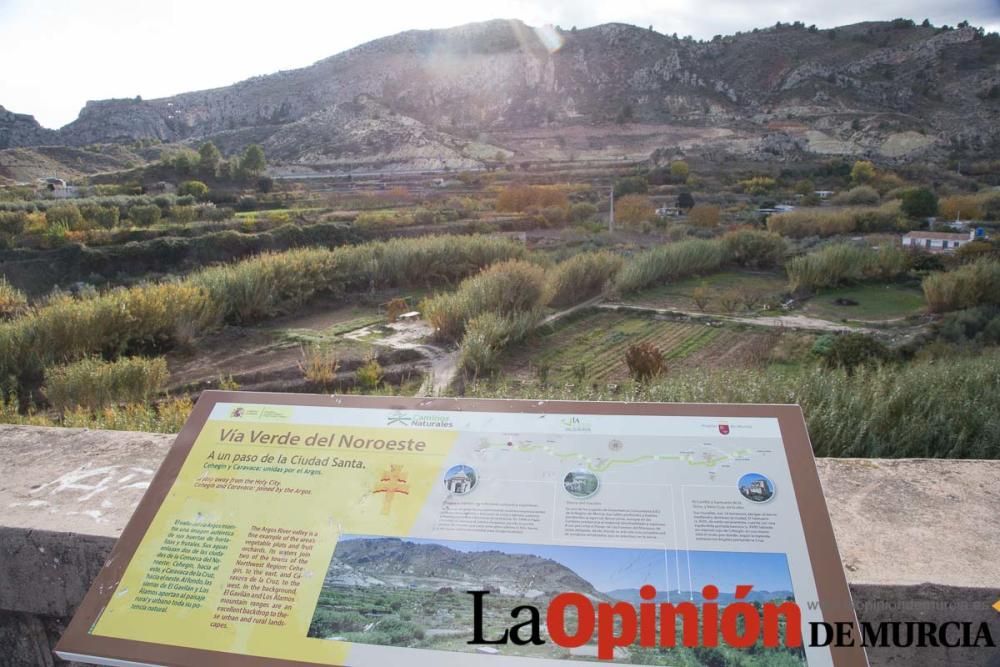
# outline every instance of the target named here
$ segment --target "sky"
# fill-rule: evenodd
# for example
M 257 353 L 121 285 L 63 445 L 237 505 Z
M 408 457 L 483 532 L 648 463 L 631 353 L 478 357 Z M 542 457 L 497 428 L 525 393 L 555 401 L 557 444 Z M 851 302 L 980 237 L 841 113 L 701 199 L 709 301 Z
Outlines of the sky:
M 571 0 L 470 2 L 466 0 L 438 0 L 386 2 L 211 0 L 0 0 L 0 104 L 9 110 L 34 115 L 43 126 L 55 128 L 72 121 L 87 100 L 141 96 L 150 99 L 195 90 L 228 85 L 253 76 L 302 67 L 362 43 L 409 29 L 441 28 L 497 18 L 517 18 L 536 26 L 548 24 L 581 28 L 608 22 L 623 22 L 701 39 L 795 20 L 825 28 L 862 21 L 903 17 L 953 25 L 965 19 L 990 31 L 1000 31 L 1000 0 L 841 0 L 835 3 L 824 0 L 618 0 L 611 2 Z

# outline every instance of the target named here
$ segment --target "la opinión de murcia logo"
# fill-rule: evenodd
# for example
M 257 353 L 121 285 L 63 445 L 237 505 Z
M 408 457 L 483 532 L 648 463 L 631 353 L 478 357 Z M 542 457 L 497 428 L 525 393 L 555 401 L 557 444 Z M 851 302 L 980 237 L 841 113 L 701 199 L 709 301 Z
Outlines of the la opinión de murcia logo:
M 596 603 L 583 593 L 567 592 L 554 595 L 545 612 L 544 625 L 548 638 L 559 647 L 573 649 L 592 643 L 596 632 L 597 658 L 604 660 L 614 659 L 615 651 L 635 644 L 645 648 L 673 648 L 679 645 L 687 648 L 727 646 L 746 650 L 761 643 L 767 648 L 878 646 L 883 647 L 996 647 L 987 623 L 888 621 L 876 623 L 833 622 L 809 622 L 809 644 L 803 642 L 801 609 L 794 600 L 761 603 L 749 601 L 752 585 L 736 585 L 734 602 L 721 606 L 717 603 L 719 591 L 715 585 L 705 585 L 701 591 L 703 602 L 656 603 L 657 590 L 646 584 L 639 591 L 642 602 L 636 606 L 624 601 Z M 534 605 L 519 605 L 509 612 L 515 623 L 496 636 L 486 637 L 483 622 L 488 590 L 467 591 L 473 598 L 473 637 L 469 645 L 542 645 L 542 612 Z

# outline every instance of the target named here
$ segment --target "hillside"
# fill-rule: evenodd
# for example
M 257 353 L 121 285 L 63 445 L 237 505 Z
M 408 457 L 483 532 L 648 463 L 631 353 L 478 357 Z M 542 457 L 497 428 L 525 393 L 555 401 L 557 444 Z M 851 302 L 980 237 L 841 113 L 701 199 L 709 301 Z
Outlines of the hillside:
M 153 139 L 169 143 L 212 139 L 227 153 L 258 141 L 277 162 L 307 166 L 399 168 L 469 167 L 495 158 L 498 151 L 529 159 L 619 158 L 622 154 L 644 156 L 661 147 L 765 160 L 813 155 L 869 155 L 889 159 L 941 156 L 963 150 L 996 155 L 1000 150 L 1000 38 L 969 27 L 945 29 L 902 22 L 863 23 L 824 31 L 791 24 L 699 42 L 623 24 L 607 24 L 579 30 L 537 30 L 517 21 L 497 20 L 442 30 L 410 31 L 376 40 L 300 69 L 253 78 L 231 86 L 151 100 L 132 99 L 88 102 L 76 120 L 57 131 L 41 129 L 31 117 L 0 111 L 0 148 L 56 143 L 72 146 Z
M 395 538 L 363 538 L 342 541 L 338 544 L 326 580 L 327 584 L 371 585 L 392 584 L 422 588 L 455 587 L 488 588 L 504 594 L 534 595 L 572 590 L 598 596 L 597 592 L 590 583 L 565 566 L 555 561 L 532 555 L 510 554 L 494 551 L 463 552 L 436 544 L 420 544 Z

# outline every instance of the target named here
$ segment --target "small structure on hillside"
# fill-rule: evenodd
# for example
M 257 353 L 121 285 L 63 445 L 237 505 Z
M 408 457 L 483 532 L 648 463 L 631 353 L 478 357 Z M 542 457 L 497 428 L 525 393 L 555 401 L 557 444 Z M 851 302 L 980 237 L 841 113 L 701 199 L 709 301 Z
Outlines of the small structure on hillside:
M 819 199 L 824 200 L 828 199 L 836 193 L 834 191 L 826 190 L 815 190 L 814 193 Z
M 57 177 L 38 178 L 37 187 L 39 193 L 46 197 L 57 199 L 71 198 L 77 196 L 76 188 L 67 184 L 65 180 Z
M 918 248 L 933 252 L 951 252 L 960 247 L 975 240 L 986 240 L 986 236 L 981 227 L 966 233 L 961 233 L 926 231 L 915 231 L 905 234 L 902 238 L 902 246 L 912 248 Z
M 778 204 L 771 207 L 762 207 L 757 209 L 758 214 L 767 214 L 782 213 L 792 211 L 796 208 L 794 205 L 784 204 Z

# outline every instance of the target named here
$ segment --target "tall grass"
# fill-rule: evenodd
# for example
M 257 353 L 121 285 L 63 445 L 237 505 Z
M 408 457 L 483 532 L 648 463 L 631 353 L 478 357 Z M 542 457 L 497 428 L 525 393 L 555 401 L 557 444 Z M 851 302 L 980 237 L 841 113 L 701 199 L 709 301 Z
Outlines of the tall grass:
M 523 260 L 511 260 L 492 265 L 478 274 L 463 281 L 455 292 L 436 296 L 425 301 L 421 306 L 421 311 L 434 329 L 436 335 L 445 340 L 456 341 L 465 333 L 467 323 L 481 314 L 491 312 L 501 318 L 540 307 L 548 301 L 545 270 L 537 265 Z
M 548 280 L 552 304 L 556 306 L 566 306 L 581 302 L 602 293 L 623 265 L 622 257 L 614 253 L 606 251 L 597 251 L 578 254 L 554 266 L 548 273 Z
M 162 283 L 115 290 L 92 298 L 77 299 L 64 295 L 56 296 L 43 306 L 18 319 L 0 325 L 0 383 L 12 387 L 11 377 L 24 380 L 26 376 L 38 376 L 44 366 L 71 361 L 93 353 L 113 357 L 129 352 L 154 350 L 180 342 L 218 322 L 219 311 L 204 289 L 186 283 Z
M 499 356 L 505 348 L 524 339 L 541 321 L 543 313 L 540 307 L 525 311 L 517 312 L 504 316 L 491 311 L 480 314 L 469 322 L 460 347 L 459 368 L 474 378 L 484 377 L 499 370 Z
M 848 371 L 809 366 L 798 372 L 747 370 L 677 373 L 645 386 L 631 383 L 620 387 L 515 385 L 480 383 L 467 388 L 467 395 L 486 397 L 713 403 L 799 403 L 804 411 L 815 453 L 820 456 L 847 457 L 871 457 L 1000 458 L 1000 350 L 976 357 L 951 358 L 946 362 L 923 362 L 900 366 L 889 365 Z
M 951 271 L 934 273 L 923 279 L 922 288 L 930 309 L 935 312 L 941 312 L 969 308 L 982 305 L 1000 305 L 1000 262 L 990 259 L 982 259 L 975 262 L 963 265 Z
M 132 351 L 156 350 L 181 342 L 216 326 L 222 319 L 244 324 L 291 310 L 321 292 L 340 296 L 348 292 L 403 285 L 452 283 L 496 261 L 526 256 L 526 248 L 515 241 L 484 236 L 433 236 L 416 239 L 401 239 L 328 249 L 302 249 L 279 253 L 266 253 L 237 263 L 202 270 L 181 281 L 118 289 L 90 298 L 59 297 L 19 318 L 0 324 L 0 387 L 10 388 L 40 377 L 42 367 L 98 353 L 110 358 Z
M 787 244 L 784 238 L 772 232 L 752 229 L 740 229 L 727 233 L 721 238 L 729 260 L 738 265 L 750 268 L 770 268 L 782 265 L 787 251 Z
M 844 234 L 902 230 L 907 228 L 906 218 L 900 211 L 900 203 L 894 200 L 878 207 L 858 207 L 838 209 L 805 208 L 769 216 L 767 222 L 767 230 L 792 238 L 802 238 L 812 236 L 824 237 Z
M 92 411 L 112 405 L 147 401 L 163 389 L 169 375 L 165 358 L 151 358 L 131 357 L 109 362 L 96 358 L 89 358 L 67 365 L 46 369 L 45 393 L 51 405 L 60 412 L 71 408 L 82 407 Z
M 872 279 L 890 280 L 898 277 L 910 269 L 910 256 L 901 248 L 894 246 L 884 246 L 878 249 L 848 244 L 832 244 L 811 253 L 790 260 L 786 266 L 791 291 L 799 293 Z
M 718 270 L 727 261 L 727 254 L 723 242 L 719 240 L 706 240 L 696 239 L 663 245 L 640 253 L 627 261 L 617 276 L 614 285 L 616 292 L 627 293 L 689 276 Z
M 157 404 L 149 403 L 131 403 L 121 406 L 109 406 L 95 411 L 81 407 L 69 409 L 54 418 L 46 413 L 33 413 L 23 414 L 18 410 L 16 400 L 5 401 L 0 396 L 0 423 L 40 426 L 49 426 L 166 433 L 178 433 L 193 409 L 193 404 L 189 398 L 176 398 L 167 400 Z

